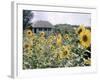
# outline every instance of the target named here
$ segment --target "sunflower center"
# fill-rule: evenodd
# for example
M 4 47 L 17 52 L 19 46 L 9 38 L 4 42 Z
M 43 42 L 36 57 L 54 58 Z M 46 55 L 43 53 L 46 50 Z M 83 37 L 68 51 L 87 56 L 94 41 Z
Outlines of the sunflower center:
M 82 29 L 79 29 L 78 33 L 79 35 L 82 31 Z
M 30 47 L 26 44 L 25 47 L 26 48 Z
M 30 32 L 27 33 L 30 34 Z
M 83 40 L 85 43 L 88 39 L 86 35 L 83 36 Z
M 39 34 L 42 36 L 44 36 L 44 33 Z
M 66 51 L 64 51 L 64 55 L 67 55 L 69 53 Z
M 43 33 L 40 34 L 43 35 Z

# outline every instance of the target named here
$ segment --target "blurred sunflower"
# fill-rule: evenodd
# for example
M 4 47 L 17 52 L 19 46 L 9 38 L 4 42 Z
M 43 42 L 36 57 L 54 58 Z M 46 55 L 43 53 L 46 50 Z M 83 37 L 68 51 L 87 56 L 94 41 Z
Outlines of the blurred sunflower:
M 61 34 L 58 34 L 56 44 L 58 45 L 56 46 L 61 46 L 62 44 L 62 38 Z
M 76 32 L 77 34 L 81 34 L 85 29 L 84 25 L 80 25 L 77 30 Z
M 24 42 L 23 47 L 24 54 L 30 57 L 32 55 L 33 51 L 32 45 L 30 43 Z
M 62 50 L 59 55 L 60 59 L 69 58 L 70 52 L 69 47 L 68 46 L 64 46 L 63 45 Z
M 28 50 L 27 56 L 30 57 L 32 56 L 33 52 L 33 48 L 30 48 L 30 50 Z
M 45 37 L 45 32 L 41 31 L 43 32 L 40 32 L 40 36 L 43 37 Z
M 32 46 L 30 44 L 26 43 L 25 42 L 23 48 L 26 49 L 30 49 Z
M 69 39 L 69 35 L 67 34 L 65 34 L 63 38 L 66 40 Z
M 33 36 L 33 32 L 29 29 L 25 30 L 24 33 L 25 37 L 32 37 Z
M 91 42 L 91 34 L 90 30 L 87 29 L 81 33 L 80 36 L 80 43 L 83 47 L 88 48 L 90 46 Z
M 31 35 L 30 39 L 33 40 L 37 37 L 35 33 L 33 31 L 32 33 L 32 37 Z
M 89 57 L 88 59 L 84 59 L 84 64 L 86 65 L 90 65 L 91 63 L 91 59 Z
M 26 36 L 31 37 L 33 36 L 33 32 L 29 29 L 27 30 L 26 31 Z

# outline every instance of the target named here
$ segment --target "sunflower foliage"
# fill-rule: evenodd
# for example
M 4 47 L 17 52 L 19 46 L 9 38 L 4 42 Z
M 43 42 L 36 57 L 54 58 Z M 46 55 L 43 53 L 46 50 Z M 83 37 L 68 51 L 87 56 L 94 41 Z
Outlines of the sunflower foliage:
M 62 29 L 57 27 L 54 31 L 54 32 L 48 35 L 47 33 L 43 32 L 37 33 L 33 33 L 32 30 L 28 29 L 24 30 L 23 37 L 23 69 L 32 69 L 43 68 L 47 68 L 70 67 L 75 67 L 82 66 L 80 67 L 89 66 L 91 65 L 91 33 L 90 29 L 87 28 L 83 25 L 78 26 L 80 27 L 71 27 L 70 29 L 68 28 L 64 28 Z M 62 26 L 61 24 L 60 27 Z

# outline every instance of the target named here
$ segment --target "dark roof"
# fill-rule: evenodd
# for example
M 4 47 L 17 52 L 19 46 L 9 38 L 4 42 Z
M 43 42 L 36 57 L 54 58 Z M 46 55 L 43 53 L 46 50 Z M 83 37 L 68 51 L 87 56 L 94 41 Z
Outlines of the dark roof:
M 47 28 L 53 28 L 54 27 L 50 22 L 46 21 L 37 21 L 32 24 L 33 29 L 35 27 L 37 27 L 42 28 L 40 27 Z

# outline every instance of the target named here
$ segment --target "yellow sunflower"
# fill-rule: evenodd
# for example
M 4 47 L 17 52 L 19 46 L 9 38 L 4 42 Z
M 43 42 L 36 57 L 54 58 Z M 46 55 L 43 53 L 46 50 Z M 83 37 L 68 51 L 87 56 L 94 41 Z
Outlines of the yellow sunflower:
M 31 56 L 33 52 L 33 49 L 31 44 L 27 42 L 24 42 L 23 47 L 24 54 L 28 56 L 28 57 L 32 57 Z
M 90 46 L 91 42 L 91 34 L 90 30 L 87 29 L 81 33 L 80 36 L 80 43 L 84 48 L 88 48 Z
M 23 47 L 26 51 L 26 49 L 29 50 L 33 47 L 32 46 L 31 44 L 26 42 L 26 43 L 23 44 Z
M 70 50 L 68 46 L 64 46 L 63 45 L 62 50 L 59 55 L 60 59 L 69 58 L 70 54 Z
M 43 37 L 45 37 L 45 32 L 41 31 L 43 32 L 40 32 L 40 36 Z
M 62 42 L 62 38 L 61 34 L 58 34 L 56 44 L 58 45 L 56 46 L 61 46 Z
M 31 57 L 33 53 L 33 49 L 31 47 L 29 51 L 28 49 L 27 56 L 30 57 Z
M 67 34 L 65 34 L 64 37 L 65 40 L 69 39 L 69 35 Z
M 26 36 L 31 37 L 33 36 L 33 32 L 29 29 L 27 30 L 26 31 Z
M 84 59 L 84 64 L 89 65 L 91 64 L 91 59 L 89 57 L 88 59 Z
M 76 32 L 77 34 L 81 34 L 85 29 L 84 25 L 80 25 L 77 30 Z

